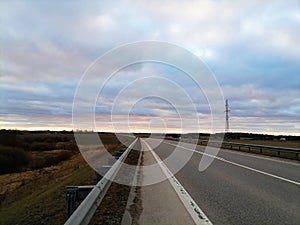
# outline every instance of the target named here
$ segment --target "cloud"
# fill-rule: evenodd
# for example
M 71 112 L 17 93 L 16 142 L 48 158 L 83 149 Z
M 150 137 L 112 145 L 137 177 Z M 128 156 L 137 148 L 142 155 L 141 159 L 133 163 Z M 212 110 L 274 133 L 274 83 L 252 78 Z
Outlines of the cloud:
M 276 126 L 289 133 L 299 133 L 297 122 L 299 113 L 300 31 L 300 5 L 298 0 L 291 0 L 288 4 L 284 1 L 231 1 L 227 0 L 217 1 L 167 1 L 163 4 L 159 1 L 142 1 L 134 2 L 123 0 L 116 3 L 112 1 L 61 2 L 1 1 L 1 29 L 0 104 L 2 117 L 1 126 L 30 127 L 49 127 L 55 125 L 47 118 L 55 118 L 68 127 L 70 119 L 74 94 L 84 72 L 95 59 L 114 47 L 129 42 L 144 40 L 160 40 L 174 43 L 187 49 L 202 59 L 216 76 L 225 95 L 230 101 L 232 121 L 235 121 L 234 129 L 255 130 L 271 132 Z M 140 63 L 123 68 L 108 82 L 97 102 L 96 112 L 105 115 L 111 114 L 113 102 L 122 89 L 133 83 L 138 83 L 123 98 L 115 112 L 119 115 L 126 114 L 138 95 L 150 87 L 157 96 L 168 96 L 172 99 L 176 96 L 177 107 L 182 110 L 192 130 L 196 129 L 188 115 L 192 109 L 184 97 L 176 92 L 180 88 L 172 88 L 159 82 L 137 82 L 141 77 L 158 76 L 171 81 L 184 89 L 191 101 L 195 103 L 198 114 L 204 119 L 209 117 L 209 106 L 205 95 L 214 95 L 213 90 L 203 93 L 183 72 L 169 66 L 149 63 Z M 175 130 L 176 111 L 167 103 L 151 97 L 136 103 L 130 113 L 137 118 L 148 120 L 160 116 L 164 119 L 174 118 L 170 125 Z M 86 109 L 89 90 L 81 99 L 83 109 Z M 245 126 L 247 119 L 250 123 L 260 121 L 257 126 Z M 23 116 L 28 123 L 20 122 Z M 99 85 L 90 81 L 91 87 Z M 97 82 L 103 82 L 100 76 Z M 154 127 L 159 128 L 159 121 Z M 189 61 L 181 60 L 188 65 Z M 35 120 L 35 114 L 39 119 Z
M 299 90 L 292 89 L 288 90 L 282 89 L 262 88 L 251 85 L 246 85 L 239 87 L 233 87 L 227 86 L 223 87 L 223 91 L 230 101 L 231 107 L 231 115 L 234 117 L 249 117 L 262 118 L 275 117 L 277 116 L 282 118 L 287 116 L 287 119 L 291 119 L 292 121 L 296 121 L 300 113 L 300 107 L 299 109 L 300 101 L 299 94 Z

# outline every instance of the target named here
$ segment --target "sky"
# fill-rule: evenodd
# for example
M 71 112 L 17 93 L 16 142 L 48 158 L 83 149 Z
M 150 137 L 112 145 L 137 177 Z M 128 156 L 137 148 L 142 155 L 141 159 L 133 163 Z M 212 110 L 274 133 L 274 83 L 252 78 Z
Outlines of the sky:
M 0 129 L 57 130 L 70 130 L 76 128 L 103 131 L 160 132 L 213 132 L 211 122 L 212 117 L 211 106 L 208 97 L 214 95 L 215 91 L 206 92 L 195 84 L 186 73 L 173 66 L 155 62 L 143 62 L 130 65 L 119 70 L 107 82 L 99 76 L 98 83 L 92 84 L 101 86 L 106 82 L 103 89 L 95 100 L 94 116 L 96 125 L 92 127 L 85 123 L 87 116 L 83 105 L 78 126 L 74 126 L 72 119 L 73 102 L 78 87 L 82 81 L 85 73 L 98 58 L 110 50 L 126 44 L 148 40 L 170 43 L 187 50 L 201 60 L 216 79 L 225 99 L 228 99 L 230 108 L 230 131 L 275 134 L 300 135 L 300 0 L 268 1 L 218 0 L 203 0 L 129 1 L 8 1 L 0 0 L 0 49 Z M 221 114 L 220 123 L 225 124 L 224 104 L 222 104 Z M 81 96 L 84 103 L 89 96 Z M 181 59 L 187 64 L 187 59 Z

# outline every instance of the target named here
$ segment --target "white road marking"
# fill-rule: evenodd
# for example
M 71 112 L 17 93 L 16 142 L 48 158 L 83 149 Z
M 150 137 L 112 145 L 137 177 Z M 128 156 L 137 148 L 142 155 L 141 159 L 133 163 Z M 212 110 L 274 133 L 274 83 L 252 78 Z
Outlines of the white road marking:
M 179 147 L 199 154 L 206 155 L 208 156 L 224 162 L 240 167 L 246 169 L 262 174 L 275 178 L 281 180 L 294 184 L 299 185 L 300 187 L 300 183 L 296 181 L 295 181 L 282 177 L 272 174 L 266 172 L 250 167 L 237 163 L 230 161 L 220 157 L 211 155 L 206 153 L 194 150 L 184 147 L 185 146 L 175 145 L 174 144 L 167 142 L 163 142 L 165 143 L 176 147 L 177 146 Z
M 188 212 L 191 216 L 195 223 L 195 224 L 200 225 L 212 225 L 211 221 L 208 218 L 193 199 L 192 198 L 180 183 L 171 172 L 159 157 L 151 148 L 146 141 L 145 141 L 141 139 L 150 151 L 160 166 L 162 170 L 168 179 L 170 183 L 172 186 Z

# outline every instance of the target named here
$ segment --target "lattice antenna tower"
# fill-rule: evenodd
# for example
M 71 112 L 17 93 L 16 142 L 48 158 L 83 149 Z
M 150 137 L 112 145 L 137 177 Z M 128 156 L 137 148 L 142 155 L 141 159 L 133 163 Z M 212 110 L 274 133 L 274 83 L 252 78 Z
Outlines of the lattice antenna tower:
M 225 104 L 225 110 L 226 124 L 225 133 L 228 133 L 230 129 L 229 126 L 229 112 L 230 112 L 228 103 L 228 99 L 226 99 Z

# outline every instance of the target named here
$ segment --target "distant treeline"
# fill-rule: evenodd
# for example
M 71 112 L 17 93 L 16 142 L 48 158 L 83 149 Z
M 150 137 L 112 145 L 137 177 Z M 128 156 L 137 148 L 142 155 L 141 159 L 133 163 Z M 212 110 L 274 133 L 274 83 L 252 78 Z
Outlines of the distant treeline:
M 280 135 L 257 134 L 254 133 L 217 133 L 212 135 L 213 137 L 224 136 L 224 139 L 244 139 L 263 140 L 281 140 L 283 139 L 289 141 L 298 141 L 300 140 L 300 136 Z M 199 133 L 179 134 L 175 134 L 171 133 L 173 134 L 166 134 L 165 136 L 168 138 L 178 138 L 180 137 L 197 139 L 197 138 L 201 139 L 202 138 L 207 138 L 211 136 L 211 135 L 211 134 L 205 133 Z
M 43 165 L 52 165 L 58 162 L 71 156 L 72 154 L 70 151 L 78 151 L 77 145 L 75 141 L 73 133 L 69 132 L 39 132 L 31 131 L 5 130 L 0 130 L 0 174 L 2 174 L 14 172 L 18 172 L 31 163 L 31 151 L 39 151 L 64 150 L 70 150 L 69 153 L 65 152 L 61 152 L 60 155 L 55 154 L 55 157 L 51 157 L 45 158 Z M 42 162 L 38 164 L 42 166 Z
M 226 133 L 225 136 L 225 138 L 230 139 L 247 139 L 264 140 L 279 140 L 284 139 L 288 141 L 296 141 L 300 140 L 300 136 L 279 135 L 258 134 L 250 133 L 249 133 Z
M 287 140 L 300 140 L 300 136 L 288 135 L 278 135 L 262 134 L 250 133 L 234 132 L 230 132 L 225 134 L 223 133 L 210 134 L 208 133 L 194 133 L 180 134 L 172 133 L 162 134 L 156 133 L 158 134 L 142 133 L 135 133 L 134 135 L 138 137 L 149 137 L 150 135 L 157 136 L 163 136 L 176 138 L 183 137 L 191 137 L 195 138 L 204 137 L 209 137 L 210 135 L 219 136 L 224 136 L 224 138 L 233 139 L 240 139 L 245 138 L 261 140 L 274 140 L 284 138 Z M 52 131 L 48 130 L 34 131 L 7 130 L 0 130 L 0 135 L 2 131 L 3 132 L 13 134 L 23 134 L 21 135 L 30 134 L 35 134 L 35 141 L 44 141 L 43 138 L 57 142 L 61 142 L 68 141 L 70 137 L 69 135 L 73 136 L 74 132 L 90 133 L 94 131 L 83 130 L 73 131 Z M 113 133 L 107 132 L 98 132 L 99 135 L 103 134 L 107 135 L 108 134 L 114 135 Z M 62 134 L 68 135 L 63 138 Z M 50 136 L 44 136 L 48 134 Z M 40 135 L 40 138 L 37 137 Z

